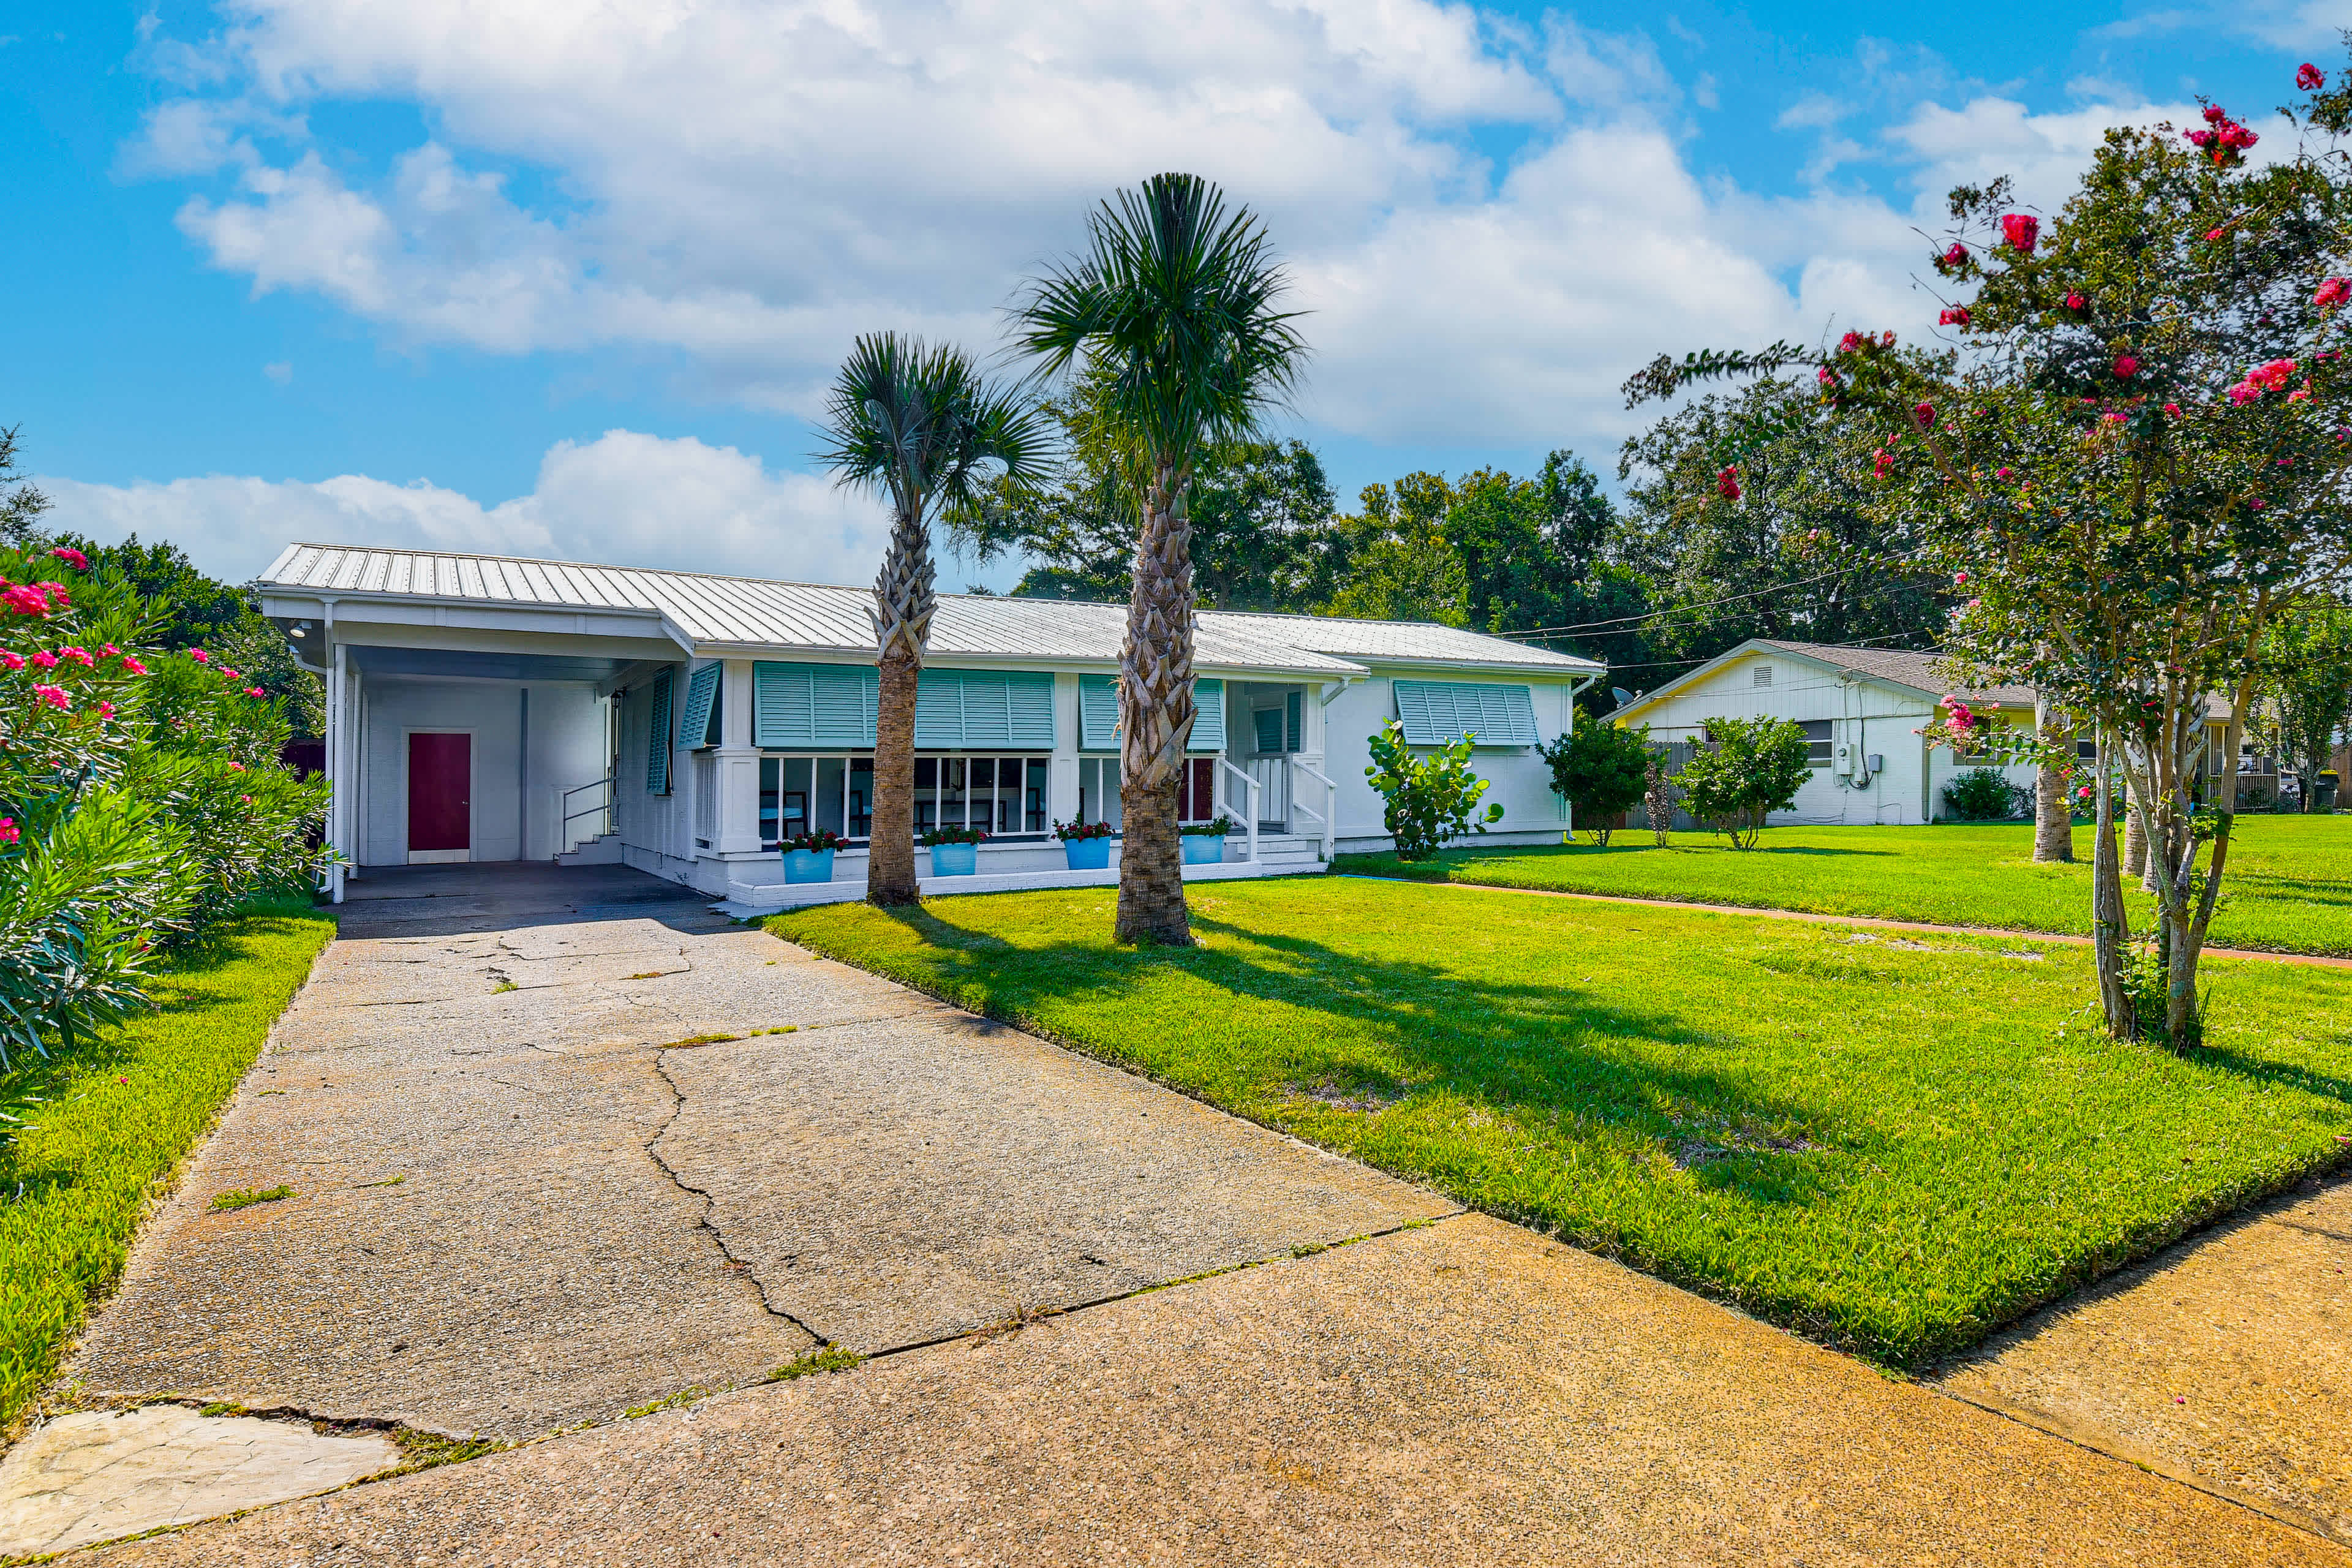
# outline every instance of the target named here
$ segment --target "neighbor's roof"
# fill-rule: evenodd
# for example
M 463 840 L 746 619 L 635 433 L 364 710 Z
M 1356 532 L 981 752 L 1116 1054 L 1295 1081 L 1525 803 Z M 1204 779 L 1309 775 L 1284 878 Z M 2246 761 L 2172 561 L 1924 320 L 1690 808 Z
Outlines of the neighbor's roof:
M 363 597 L 658 614 L 694 645 L 871 652 L 870 593 L 862 588 L 492 556 L 295 543 L 258 579 L 263 587 Z M 1364 674 L 1346 655 L 1573 673 L 1600 670 L 1598 665 L 1472 632 L 1412 624 L 1207 612 L 1199 616 L 1195 658 L 1201 666 L 1338 676 Z M 1040 599 L 941 595 L 928 648 L 931 656 L 1116 662 L 1124 634 L 1125 606 Z
M 1908 688 L 1938 699 L 1957 693 L 1977 700 L 2004 707 L 2032 707 L 2036 697 L 2030 686 L 2004 685 L 1982 689 L 1959 688 L 1942 672 L 1942 655 L 1933 653 L 1869 647 L 1855 647 L 1760 638 L 1751 640 L 1751 645 L 1808 658 L 1862 676 Z

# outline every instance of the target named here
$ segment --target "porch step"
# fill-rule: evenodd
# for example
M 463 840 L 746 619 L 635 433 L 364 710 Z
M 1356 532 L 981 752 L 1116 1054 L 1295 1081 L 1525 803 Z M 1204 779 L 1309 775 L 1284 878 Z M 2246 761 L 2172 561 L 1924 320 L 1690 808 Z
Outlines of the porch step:
M 610 865 L 623 863 L 622 847 L 616 832 L 605 834 L 586 841 L 555 857 L 555 863 L 561 866 Z

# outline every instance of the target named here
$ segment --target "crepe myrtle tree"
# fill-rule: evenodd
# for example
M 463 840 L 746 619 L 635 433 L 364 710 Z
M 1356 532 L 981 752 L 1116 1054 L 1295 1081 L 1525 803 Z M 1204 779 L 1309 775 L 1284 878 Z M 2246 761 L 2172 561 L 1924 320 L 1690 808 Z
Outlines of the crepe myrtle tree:
M 1048 456 L 1045 426 L 1028 398 L 985 383 L 964 351 L 886 331 L 858 337 L 830 393 L 818 459 L 835 470 L 841 483 L 880 492 L 890 507 L 894 524 L 869 610 L 876 638 L 878 676 L 874 799 L 868 873 L 868 901 L 884 906 L 910 904 L 919 900 L 914 847 L 914 725 L 920 671 L 936 603 L 929 530 L 944 510 L 971 504 L 991 476 L 1017 485 L 1027 482 Z
M 2110 130 L 2074 195 L 2049 219 L 2016 208 L 2006 180 L 1950 193 L 1950 229 L 1931 254 L 1946 342 L 1933 353 L 1898 350 L 1894 331 L 1848 332 L 1832 345 L 1662 358 L 1626 384 L 1632 403 L 1714 377 L 1811 368 L 1820 395 L 1813 417 L 1876 433 L 1869 468 L 1856 477 L 1888 525 L 1967 596 L 1946 633 L 1947 656 L 1963 679 L 2028 683 L 2099 736 L 2094 890 L 2097 966 L 2105 1020 L 2117 1037 L 2152 1036 L 2184 1049 L 2200 1037 L 2198 963 L 2228 863 L 2240 737 L 2262 673 L 2265 633 L 2298 600 L 2341 590 L 2352 549 L 2346 468 L 2352 454 L 2352 377 L 2347 377 L 2347 220 L 2352 217 L 2352 169 L 2338 143 L 2352 121 L 2352 92 L 2305 67 L 2300 110 L 2281 110 L 2296 145 L 2263 167 L 2245 159 L 2258 134 L 2214 105 L 2197 126 Z M 2112 805 L 2118 773 L 2148 815 L 2157 907 L 2153 968 L 2131 954 Z M 2200 805 L 2212 702 L 2227 721 L 2210 805 Z M 2009 755 L 2045 762 L 2052 742 L 2015 735 Z
M 1192 944 L 1181 876 L 1176 800 L 1185 746 L 1194 721 L 1195 584 L 1191 552 L 1190 496 L 1201 466 L 1221 451 L 1261 437 L 1262 419 L 1287 396 L 1305 363 L 1305 345 L 1281 300 L 1288 288 L 1260 221 L 1244 207 L 1228 209 L 1217 186 L 1188 174 L 1159 174 L 1102 205 L 1089 218 L 1090 246 L 1035 280 L 1013 312 L 1014 339 L 1047 376 L 1087 376 L 1104 427 L 1138 499 L 1130 600 L 1118 677 L 1124 835 L 1115 932 L 1120 942 Z

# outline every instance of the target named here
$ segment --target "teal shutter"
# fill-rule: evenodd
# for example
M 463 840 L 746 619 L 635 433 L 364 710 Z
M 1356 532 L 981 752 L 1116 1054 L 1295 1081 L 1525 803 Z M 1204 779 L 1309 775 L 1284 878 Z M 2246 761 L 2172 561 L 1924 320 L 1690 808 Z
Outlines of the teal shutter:
M 942 751 L 1053 751 L 1055 742 L 1053 705 L 1053 676 L 1048 672 L 943 669 L 924 669 L 919 677 L 914 742 L 918 749 Z
M 1082 675 L 1079 679 L 1080 718 L 1080 750 L 1087 752 L 1114 752 L 1119 749 L 1118 697 L 1115 678 L 1097 675 Z
M 719 716 L 717 700 L 720 686 L 721 666 L 714 662 L 697 669 L 690 676 L 678 731 L 679 740 L 690 750 L 698 750 L 716 743 L 715 722 Z
M 1192 753 L 1219 753 L 1225 749 L 1226 731 L 1223 682 L 1220 679 L 1196 679 L 1194 690 L 1197 714 L 1186 750 Z
M 1293 752 L 1303 751 L 1303 692 L 1293 691 L 1287 694 L 1285 707 L 1287 734 L 1286 751 Z
M 878 672 L 871 666 L 760 662 L 753 665 L 754 744 L 767 750 L 869 750 L 874 746 L 878 706 Z
M 1283 750 L 1283 712 L 1276 709 L 1260 709 L 1254 711 L 1255 751 L 1261 754 L 1277 753 Z
M 1399 718 L 1407 743 L 1414 745 L 1446 745 L 1472 734 L 1477 746 L 1534 746 L 1537 738 L 1530 688 L 1520 685 L 1397 680 L 1393 683 Z
M 648 744 L 647 793 L 656 795 L 667 795 L 670 792 L 672 696 L 673 672 L 665 668 L 656 674 L 652 687 Z

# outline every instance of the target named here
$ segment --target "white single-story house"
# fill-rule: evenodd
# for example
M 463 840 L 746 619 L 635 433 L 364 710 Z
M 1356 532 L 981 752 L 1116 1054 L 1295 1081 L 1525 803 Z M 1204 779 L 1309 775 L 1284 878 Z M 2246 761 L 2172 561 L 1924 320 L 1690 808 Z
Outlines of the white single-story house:
M 1976 712 L 1994 715 L 2004 725 L 2029 731 L 2034 722 L 2034 692 L 2013 684 L 1976 690 L 1958 689 L 1941 675 L 1938 654 L 1754 638 L 1623 705 L 1609 720 L 1627 727 L 1648 723 L 1655 741 L 1699 743 L 1707 719 L 1771 717 L 1797 721 L 1807 732 L 1813 772 L 1790 811 L 1772 815 L 1771 825 L 1924 824 L 1950 816 L 1941 793 L 1958 773 L 1992 764 L 1928 742 L 1918 731 L 1942 720 L 1938 708 L 1948 696 L 1958 696 Z M 2219 697 L 2208 702 L 2209 770 L 2218 775 L 2221 760 L 2218 740 L 2229 705 Z M 1999 767 L 2009 783 L 2030 793 L 2036 771 L 2027 764 Z M 2088 734 L 2078 737 L 2078 751 L 2086 760 L 2095 752 Z
M 327 681 L 330 840 L 350 864 L 331 879 L 434 861 L 624 862 L 748 909 L 862 895 L 877 694 L 866 589 L 455 553 L 293 544 L 257 582 L 262 608 Z M 1474 734 L 1476 767 L 1505 815 L 1482 843 L 1557 843 L 1569 817 L 1535 749 L 1574 722 L 1573 694 L 1604 673 L 1597 663 L 1444 626 L 1203 611 L 1196 633 L 1197 721 L 1180 804 L 1187 821 L 1234 817 L 1224 864 L 1186 868 L 1188 876 L 1250 876 L 1311 868 L 1335 852 L 1387 847 L 1381 800 L 1366 780 L 1370 737 L 1394 717 L 1413 744 L 1433 746 Z M 941 891 L 1108 880 L 1113 873 L 1071 872 L 1050 830 L 1056 821 L 1119 821 L 1115 678 L 1125 606 L 977 595 L 941 595 L 920 685 L 916 732 L 919 825 L 983 827 L 979 876 L 949 881 Z M 777 847 L 785 837 L 819 828 L 848 839 L 830 885 L 785 887 Z

